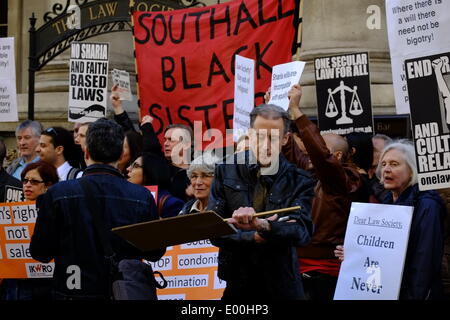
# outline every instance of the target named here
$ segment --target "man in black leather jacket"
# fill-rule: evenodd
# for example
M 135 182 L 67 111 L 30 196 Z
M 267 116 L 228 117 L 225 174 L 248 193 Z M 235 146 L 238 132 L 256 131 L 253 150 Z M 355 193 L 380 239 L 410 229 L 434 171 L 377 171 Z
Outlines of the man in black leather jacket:
M 276 299 L 303 299 L 303 291 L 295 247 L 308 244 L 312 235 L 311 204 L 313 193 L 314 182 L 306 171 L 297 168 L 288 162 L 280 152 L 282 146 L 287 142 L 288 116 L 284 110 L 274 105 L 260 105 L 251 112 L 250 150 L 233 156 L 233 164 L 229 159 L 223 164 L 217 166 L 208 204 L 208 209 L 213 210 L 226 219 L 237 228 L 237 234 L 211 239 L 212 243 L 220 248 L 218 260 L 218 277 L 228 282 L 222 300 Z M 278 215 L 274 215 L 266 219 L 254 217 L 255 212 L 285 208 L 300 205 L 301 209 Z

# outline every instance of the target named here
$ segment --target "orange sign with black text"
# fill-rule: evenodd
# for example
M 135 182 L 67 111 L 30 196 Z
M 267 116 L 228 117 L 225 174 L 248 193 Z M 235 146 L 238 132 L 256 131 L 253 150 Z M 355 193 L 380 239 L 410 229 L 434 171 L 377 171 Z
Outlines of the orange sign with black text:
M 160 271 L 168 282 L 168 286 L 164 289 L 158 289 L 158 300 L 204 300 L 221 299 L 226 282 L 217 278 L 217 266 L 218 248 L 213 246 L 209 240 L 202 240 L 166 248 L 166 253 L 159 261 L 150 263 L 154 271 Z M 156 280 L 160 281 L 158 276 Z
M 29 247 L 37 216 L 37 211 L 34 200 L 25 202 L 5 203 L 0 203 L 0 278 L 12 278 L 16 279 L 23 278 L 51 278 L 53 274 L 54 266 L 53 262 L 45 264 L 32 259 L 30 252 Z

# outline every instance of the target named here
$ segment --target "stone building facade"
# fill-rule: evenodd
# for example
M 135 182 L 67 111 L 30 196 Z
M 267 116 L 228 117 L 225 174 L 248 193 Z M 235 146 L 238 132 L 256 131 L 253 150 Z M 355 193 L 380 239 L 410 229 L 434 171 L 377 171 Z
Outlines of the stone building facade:
M 395 116 L 394 100 L 385 15 L 384 0 L 301 0 L 302 24 L 300 28 L 301 48 L 299 52 L 294 58 L 307 62 L 301 82 L 304 88 L 303 105 L 308 115 L 316 117 L 316 100 L 313 62 L 315 57 L 360 51 L 369 51 L 370 60 L 372 101 L 374 115 Z M 15 46 L 19 118 L 21 122 L 28 116 L 28 85 L 29 19 L 33 12 L 38 20 L 36 26 L 40 27 L 44 22 L 43 17 L 45 13 L 51 11 L 57 3 L 65 5 L 67 0 L 0 0 L 7 5 L 7 24 L 7 36 L 15 37 Z M 67 122 L 68 82 L 68 49 L 54 59 L 36 74 L 35 95 L 35 119 L 41 121 L 45 127 L 59 125 L 70 129 L 73 125 Z M 135 72 L 131 32 L 116 32 L 95 37 L 88 40 L 111 43 L 110 69 L 114 68 L 126 70 L 133 76 Z M 1 123 L 0 136 L 7 139 L 7 145 L 14 147 L 14 130 L 18 123 Z M 137 99 L 134 95 L 134 101 L 125 103 L 125 108 L 133 118 L 137 119 Z M 390 132 L 392 123 L 384 121 L 374 125 L 377 132 Z M 224 2 L 224 0 L 202 0 L 207 5 Z M 132 76 L 132 89 L 136 95 L 135 81 Z M 194 0 L 178 0 L 189 4 Z M 2 26 L 0 20 L 0 31 Z

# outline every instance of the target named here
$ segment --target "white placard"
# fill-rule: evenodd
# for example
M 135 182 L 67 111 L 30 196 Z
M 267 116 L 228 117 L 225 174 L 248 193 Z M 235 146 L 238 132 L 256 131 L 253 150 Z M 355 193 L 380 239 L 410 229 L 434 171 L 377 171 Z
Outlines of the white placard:
M 109 43 L 81 43 L 75 42 L 71 44 L 71 56 L 69 68 L 70 69 L 69 88 L 69 99 L 68 122 L 92 122 L 98 119 L 106 116 L 106 111 L 108 96 L 108 67 L 109 47 Z
M 0 122 L 13 122 L 18 121 L 17 99 L 16 84 L 15 55 L 14 57 L 14 38 L 10 37 L 6 38 L 0 38 Z
M 114 69 L 112 71 L 112 76 L 113 86 L 117 85 L 117 92 L 119 96 L 119 100 L 123 100 L 132 101 L 131 87 L 130 82 L 130 77 L 128 72 L 124 70 Z
M 250 126 L 250 119 L 249 115 L 254 107 L 254 82 L 255 60 L 236 55 L 235 64 L 235 76 L 234 99 L 233 133 L 233 137 L 234 141 L 237 141 L 241 135 L 246 134 L 248 129 Z
M 402 114 L 409 113 L 409 101 L 404 64 L 405 60 L 446 51 L 450 51 L 450 39 L 449 35 L 450 25 L 450 1 L 446 0 L 386 0 L 386 10 L 388 33 L 395 98 L 397 114 Z
M 344 244 L 344 252 L 345 258 L 341 266 L 334 298 L 336 300 L 394 300 L 398 299 L 409 236 L 409 231 L 414 207 L 353 202 L 348 222 Z
M 302 74 L 305 66 L 305 62 L 299 61 L 296 61 L 287 63 L 274 66 L 272 70 L 271 97 L 269 103 L 282 107 L 287 112 L 289 104 L 288 92 L 293 85 L 298 84 Z

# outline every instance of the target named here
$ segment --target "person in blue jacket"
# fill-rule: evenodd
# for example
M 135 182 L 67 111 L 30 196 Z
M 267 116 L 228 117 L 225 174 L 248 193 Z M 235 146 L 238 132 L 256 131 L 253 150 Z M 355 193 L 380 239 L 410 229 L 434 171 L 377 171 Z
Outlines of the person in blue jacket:
M 420 191 L 418 187 L 418 179 L 414 147 L 409 141 L 401 140 L 387 145 L 381 155 L 377 170 L 377 175 L 386 190 L 390 190 L 383 202 L 385 204 L 413 206 L 414 208 L 407 251 L 405 261 L 399 299 L 404 300 L 416 300 L 437 299 L 441 297 L 442 292 L 441 269 L 444 242 L 443 233 L 444 218 L 446 214 L 444 202 L 435 190 Z M 342 246 L 338 246 L 335 254 L 343 261 L 344 255 Z

